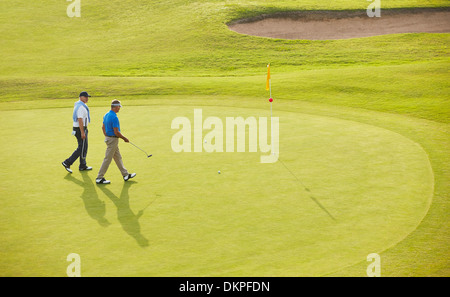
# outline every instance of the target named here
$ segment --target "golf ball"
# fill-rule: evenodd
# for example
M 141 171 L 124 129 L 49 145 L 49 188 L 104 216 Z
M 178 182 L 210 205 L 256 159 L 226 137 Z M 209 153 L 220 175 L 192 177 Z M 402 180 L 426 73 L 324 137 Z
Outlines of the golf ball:
M 218 174 L 221 174 L 221 171 L 219 169 Z

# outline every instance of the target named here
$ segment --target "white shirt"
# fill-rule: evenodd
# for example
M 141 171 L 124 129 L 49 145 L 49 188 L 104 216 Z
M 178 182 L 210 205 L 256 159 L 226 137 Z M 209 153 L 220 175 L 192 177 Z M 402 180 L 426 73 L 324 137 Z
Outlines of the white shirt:
M 87 126 L 89 122 L 88 118 L 88 114 L 87 109 L 83 106 L 82 105 L 78 108 L 77 113 L 77 121 L 75 122 L 73 122 L 73 127 L 79 127 L 79 123 L 78 120 L 79 118 L 83 119 L 83 123 L 85 127 Z

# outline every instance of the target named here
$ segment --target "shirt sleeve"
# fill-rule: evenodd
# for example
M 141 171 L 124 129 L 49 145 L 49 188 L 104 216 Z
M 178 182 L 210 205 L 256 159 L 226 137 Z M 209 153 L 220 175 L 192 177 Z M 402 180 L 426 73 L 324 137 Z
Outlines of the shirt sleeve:
M 77 113 L 77 118 L 82 118 L 84 122 L 85 117 L 86 119 L 87 117 L 87 110 L 85 108 L 81 106 L 82 107 L 78 108 Z
M 120 126 L 118 117 L 115 117 L 112 122 L 112 127 L 115 128 L 119 128 L 120 131 Z

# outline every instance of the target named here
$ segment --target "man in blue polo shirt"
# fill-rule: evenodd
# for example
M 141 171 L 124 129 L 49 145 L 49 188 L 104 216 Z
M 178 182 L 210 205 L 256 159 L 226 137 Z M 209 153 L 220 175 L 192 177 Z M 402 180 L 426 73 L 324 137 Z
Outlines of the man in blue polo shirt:
M 120 125 L 119 120 L 117 114 L 122 106 L 120 100 L 113 100 L 111 104 L 111 110 L 104 115 L 102 129 L 105 136 L 105 142 L 107 146 L 105 157 L 102 164 L 96 179 L 96 184 L 108 184 L 111 182 L 105 179 L 104 176 L 109 167 L 110 164 L 113 158 L 125 181 L 127 181 L 132 178 L 136 176 L 136 173 L 129 173 L 123 164 L 121 155 L 118 146 L 119 138 L 123 139 L 125 142 L 129 142 L 128 138 L 125 137 L 120 131 Z

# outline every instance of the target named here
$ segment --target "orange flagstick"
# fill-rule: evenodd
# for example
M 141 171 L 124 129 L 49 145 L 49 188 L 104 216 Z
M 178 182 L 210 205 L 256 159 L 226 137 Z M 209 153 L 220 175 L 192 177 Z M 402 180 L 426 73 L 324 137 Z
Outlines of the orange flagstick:
M 272 119 L 272 103 L 273 101 L 271 89 L 271 80 L 270 67 L 270 63 L 267 65 L 268 71 L 266 83 L 266 90 L 269 90 L 270 92 L 270 100 L 269 98 L 271 112 L 270 113 Z

